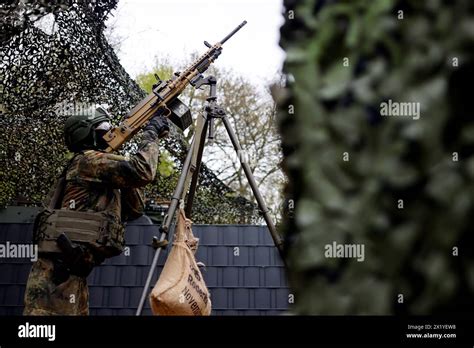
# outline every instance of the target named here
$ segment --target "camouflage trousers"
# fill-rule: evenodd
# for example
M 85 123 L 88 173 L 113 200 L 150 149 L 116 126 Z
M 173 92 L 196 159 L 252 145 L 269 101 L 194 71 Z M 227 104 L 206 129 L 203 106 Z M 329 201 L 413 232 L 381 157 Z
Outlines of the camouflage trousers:
M 54 315 L 89 315 L 88 301 L 89 296 L 86 278 L 71 275 L 66 281 L 60 284 L 56 284 L 53 280 L 53 274 L 54 264 L 52 260 L 40 258 L 33 265 L 27 282 L 24 301 L 25 303 L 24 315 L 37 315 L 41 316 Z

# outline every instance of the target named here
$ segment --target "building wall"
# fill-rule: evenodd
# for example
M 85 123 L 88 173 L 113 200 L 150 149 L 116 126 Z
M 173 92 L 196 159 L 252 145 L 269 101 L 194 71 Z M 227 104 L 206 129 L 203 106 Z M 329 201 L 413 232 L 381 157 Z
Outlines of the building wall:
M 197 259 L 206 265 L 203 275 L 210 290 L 213 307 L 213 315 L 268 315 L 283 314 L 287 310 L 289 295 L 283 264 L 269 234 L 265 226 L 237 225 L 197 225 L 192 228 L 194 233 L 200 240 L 200 245 L 196 255 Z M 153 236 L 159 234 L 157 225 L 151 225 L 148 217 L 143 217 L 126 226 L 126 242 L 130 249 L 130 256 L 121 255 L 108 260 L 101 266 L 95 269 L 88 278 L 90 293 L 90 315 L 134 315 L 147 276 L 154 252 L 150 245 Z M 24 288 L 32 261 L 25 259 L 0 259 L 0 315 L 21 315 L 23 307 Z M 27 243 L 31 242 L 32 222 L 36 212 L 30 208 L 11 208 L 0 212 L 0 244 L 11 243 Z M 160 272 L 167 256 L 167 251 L 160 256 L 158 272 Z M 143 314 L 151 315 L 148 301 Z M 157 272 L 152 281 L 153 286 L 157 279 Z

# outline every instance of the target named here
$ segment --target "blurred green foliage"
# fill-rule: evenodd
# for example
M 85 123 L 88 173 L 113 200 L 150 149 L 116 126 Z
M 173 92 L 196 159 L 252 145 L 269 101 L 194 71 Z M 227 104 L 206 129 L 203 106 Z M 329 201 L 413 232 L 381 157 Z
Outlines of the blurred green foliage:
M 290 284 L 295 294 L 294 312 L 305 314 L 420 314 L 456 312 L 470 313 L 474 308 L 474 240 L 472 229 L 474 218 L 474 108 L 469 90 L 474 78 L 474 5 L 473 1 L 409 0 L 352 1 L 285 0 L 285 22 L 281 29 L 281 45 L 287 53 L 284 71 L 287 76 L 286 88 L 274 94 L 279 106 L 279 126 L 283 139 L 284 167 L 289 179 L 286 194 L 288 203 L 283 231 L 286 237 Z M 380 115 L 380 104 L 390 99 L 399 102 L 417 102 L 422 107 L 419 121 L 409 117 L 384 117 Z M 324 246 L 333 242 L 365 245 L 365 262 L 357 262 L 354 258 L 324 258 Z
M 158 172 L 160 176 L 164 177 L 168 177 L 174 173 L 175 171 L 175 164 L 173 160 L 172 160 L 168 151 L 164 150 L 160 153 L 160 156 L 158 166 Z
M 138 75 L 135 80 L 139 85 L 142 89 L 148 93 L 151 93 L 153 85 L 157 82 L 156 75 L 163 81 L 171 78 L 173 74 L 173 70 L 171 65 L 169 62 L 165 62 L 165 64 L 156 65 L 150 72 L 145 72 Z

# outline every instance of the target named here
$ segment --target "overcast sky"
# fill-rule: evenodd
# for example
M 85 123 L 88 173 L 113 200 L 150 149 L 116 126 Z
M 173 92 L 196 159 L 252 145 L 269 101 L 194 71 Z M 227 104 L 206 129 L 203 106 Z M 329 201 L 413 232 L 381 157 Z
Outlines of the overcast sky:
M 122 39 L 120 58 L 122 64 L 132 77 L 153 67 L 154 56 L 169 56 L 172 64 L 178 68 L 181 62 L 189 57 L 194 50 L 201 54 L 207 49 L 203 43 L 204 39 L 212 44 L 220 40 L 245 19 L 248 23 L 235 36 L 225 43 L 223 53 L 215 63 L 219 67 L 230 68 L 260 84 L 273 79 L 281 68 L 284 58 L 284 53 L 279 46 L 279 29 L 283 22 L 282 13 L 282 0 L 120 0 L 113 17 L 109 18 L 109 23 L 115 22 L 116 32 Z

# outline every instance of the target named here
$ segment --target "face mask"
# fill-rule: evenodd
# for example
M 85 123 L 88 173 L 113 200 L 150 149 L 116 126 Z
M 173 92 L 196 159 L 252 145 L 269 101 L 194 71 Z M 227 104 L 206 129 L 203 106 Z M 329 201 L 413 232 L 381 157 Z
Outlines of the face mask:
M 107 121 L 103 121 L 105 122 L 101 122 L 95 129 L 96 131 L 100 130 L 104 130 L 105 132 L 109 131 L 112 127 L 110 123 Z
M 97 149 L 102 150 L 106 149 L 108 146 L 107 142 L 103 139 L 103 137 L 112 127 L 110 123 L 106 121 L 105 121 L 101 123 L 96 127 L 94 132 L 95 142 Z

